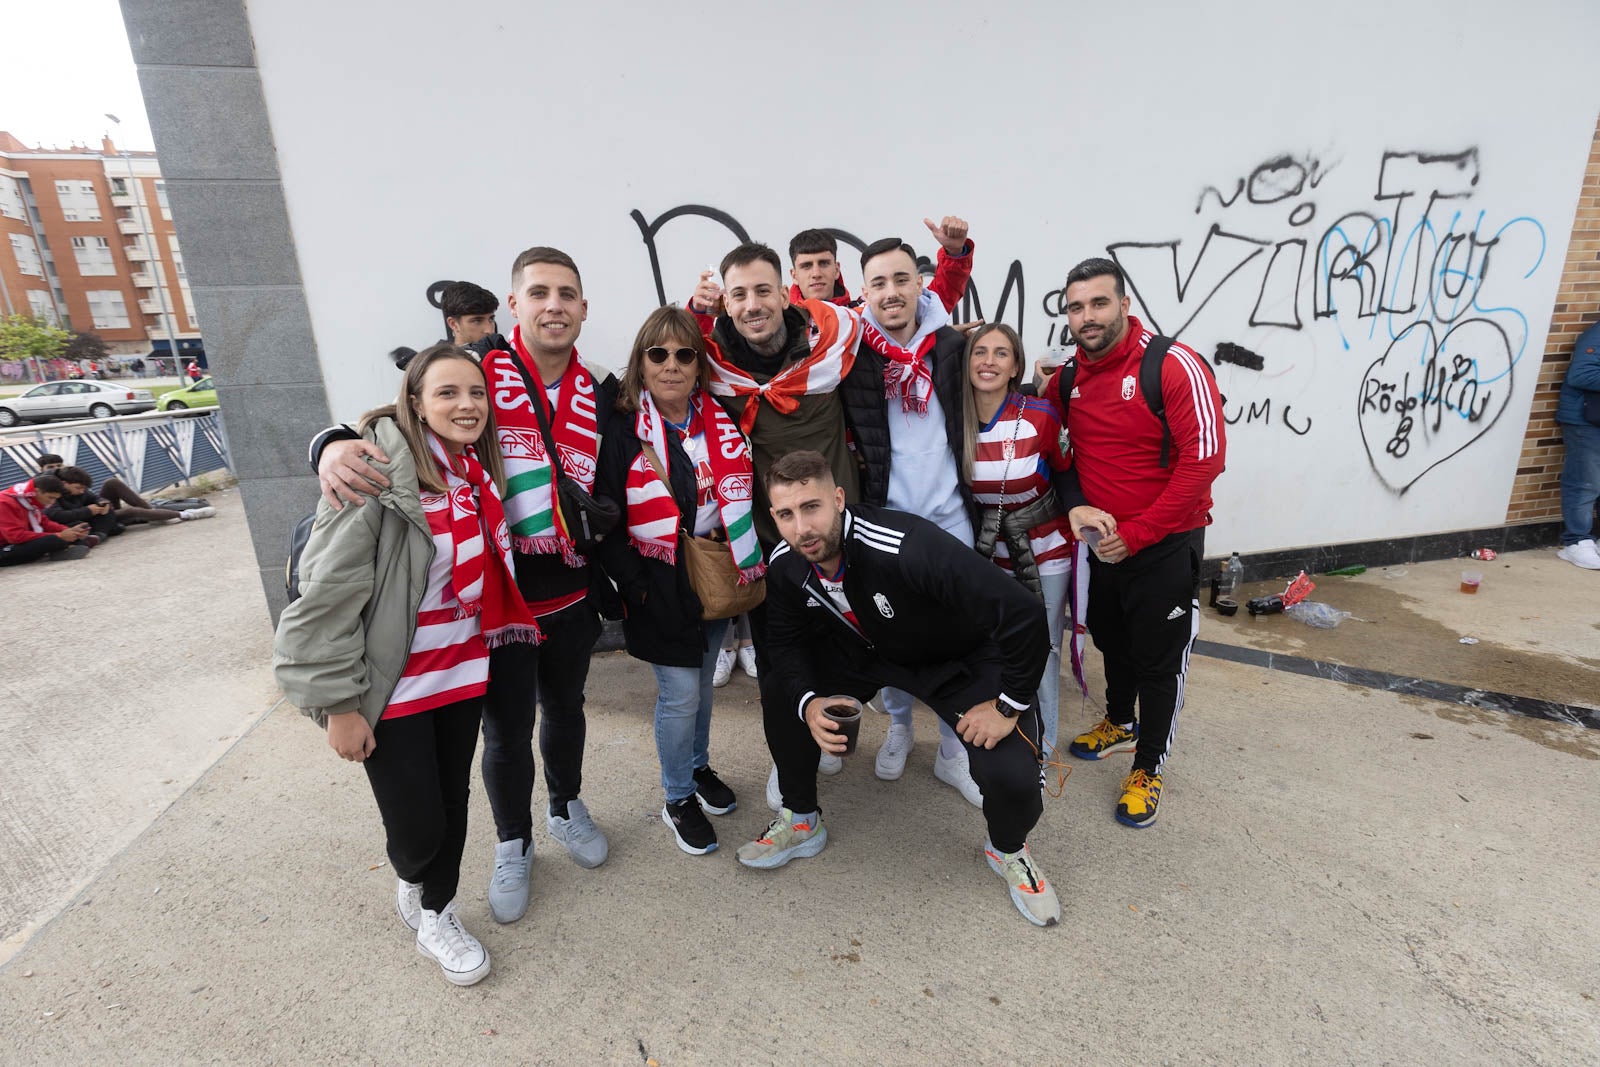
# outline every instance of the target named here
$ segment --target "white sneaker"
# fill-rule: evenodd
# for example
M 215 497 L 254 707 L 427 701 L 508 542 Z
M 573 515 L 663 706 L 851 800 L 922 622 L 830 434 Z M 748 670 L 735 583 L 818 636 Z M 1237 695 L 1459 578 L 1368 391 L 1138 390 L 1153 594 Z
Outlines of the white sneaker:
M 945 759 L 942 743 L 936 755 L 934 767 L 935 777 L 956 789 L 967 800 L 975 806 L 981 808 L 983 804 L 982 792 L 970 774 L 968 757 L 964 747 L 955 758 Z
M 416 931 L 419 927 L 422 910 L 421 897 L 421 883 L 410 883 L 397 877 L 397 910 L 401 919 L 412 931 Z
M 497 843 L 494 856 L 495 860 L 488 892 L 488 901 L 493 919 L 498 923 L 504 924 L 517 921 L 526 913 L 529 903 L 529 872 L 533 851 L 532 841 L 514 840 Z
M 730 650 L 724 649 L 719 652 L 713 675 L 713 687 L 720 688 L 725 686 L 730 682 L 734 661 L 734 653 Z
M 573 860 L 579 865 L 586 868 L 596 868 L 605 862 L 609 849 L 608 841 L 604 834 L 595 824 L 582 800 L 574 799 L 568 803 L 568 817 L 564 819 L 553 815 L 547 816 L 547 831 L 565 846 Z
M 1594 570 L 1600 570 L 1600 551 L 1595 540 L 1591 538 L 1565 547 L 1558 551 L 1558 558 L 1573 564 L 1583 569 Z
M 767 804 L 772 811 L 777 812 L 782 809 L 782 796 L 779 784 L 777 767 L 774 763 L 771 769 L 767 783 L 765 792 Z
M 439 964 L 447 981 L 458 986 L 469 986 L 481 980 L 491 971 L 489 955 L 479 941 L 464 929 L 456 913 L 456 905 L 453 901 L 440 912 L 421 910 L 416 942 L 418 951 Z
M 898 780 L 902 775 L 914 742 L 912 727 L 908 724 L 895 724 L 891 723 L 885 741 L 878 751 L 875 760 L 875 776 L 882 780 L 891 781 Z
M 982 850 L 989 867 L 1007 882 L 1010 896 L 1018 910 L 1031 924 L 1047 927 L 1058 925 L 1061 917 L 1061 909 L 1056 891 L 1039 868 L 1026 844 L 1016 853 L 1006 854 L 998 852 L 987 839 Z
M 758 677 L 757 665 L 754 647 L 750 645 L 740 647 L 737 651 L 737 658 L 740 665 L 747 676 L 753 679 Z
M 843 768 L 843 760 L 841 756 L 820 752 L 818 769 L 819 773 L 830 776 L 839 774 Z
M 215 508 L 211 506 L 202 507 L 181 511 L 179 517 L 181 521 L 187 521 L 212 517 L 216 514 Z

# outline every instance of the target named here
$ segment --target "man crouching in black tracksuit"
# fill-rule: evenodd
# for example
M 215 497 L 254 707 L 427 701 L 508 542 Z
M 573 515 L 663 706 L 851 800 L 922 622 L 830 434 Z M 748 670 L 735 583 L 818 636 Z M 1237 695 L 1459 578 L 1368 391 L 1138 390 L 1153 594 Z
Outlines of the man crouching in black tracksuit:
M 764 870 L 819 853 L 827 841 L 814 789 L 820 751 L 843 755 L 847 742 L 823 711 L 840 694 L 864 700 L 885 685 L 908 690 L 954 727 L 967 747 L 971 773 L 982 790 L 989 839 L 983 848 L 988 865 L 1007 881 L 1014 904 L 1030 922 L 1049 927 L 1060 919 L 1058 898 L 1028 850 L 1026 840 L 1042 811 L 1038 755 L 1039 720 L 1032 701 L 1050 649 L 1044 609 L 1023 587 L 931 522 L 905 513 L 861 504 L 848 508 L 825 458 L 815 451 L 787 453 L 770 466 L 766 478 L 772 516 L 784 541 L 772 551 L 767 578 L 768 642 L 774 693 L 785 699 L 792 730 L 768 732 L 786 804 L 762 836 L 737 850 L 740 863 Z

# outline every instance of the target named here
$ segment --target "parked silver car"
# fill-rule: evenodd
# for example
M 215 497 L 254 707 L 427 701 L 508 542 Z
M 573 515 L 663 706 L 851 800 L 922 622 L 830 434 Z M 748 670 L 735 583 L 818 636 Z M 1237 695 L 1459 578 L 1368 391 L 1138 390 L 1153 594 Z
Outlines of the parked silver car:
M 117 414 L 131 414 L 155 409 L 156 403 L 152 393 L 144 389 L 134 389 L 118 383 L 92 380 L 70 380 L 45 383 L 34 387 L 14 398 L 0 398 L 0 427 L 11 427 L 20 423 L 82 418 L 107 418 Z

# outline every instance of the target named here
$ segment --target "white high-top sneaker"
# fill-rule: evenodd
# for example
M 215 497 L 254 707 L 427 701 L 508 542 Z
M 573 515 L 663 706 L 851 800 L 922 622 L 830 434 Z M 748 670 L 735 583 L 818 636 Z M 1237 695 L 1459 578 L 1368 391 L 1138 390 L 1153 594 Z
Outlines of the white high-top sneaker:
M 440 912 L 422 909 L 416 942 L 418 951 L 439 964 L 446 980 L 458 986 L 468 986 L 477 983 L 490 972 L 490 956 L 479 941 L 465 930 L 457 914 L 454 900 Z

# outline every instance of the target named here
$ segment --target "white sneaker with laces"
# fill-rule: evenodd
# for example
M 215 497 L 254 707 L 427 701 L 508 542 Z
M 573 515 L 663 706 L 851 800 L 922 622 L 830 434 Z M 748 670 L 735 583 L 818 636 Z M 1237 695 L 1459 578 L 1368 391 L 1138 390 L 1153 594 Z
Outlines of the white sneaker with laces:
M 604 834 L 595 824 L 582 800 L 574 799 L 568 803 L 568 818 L 562 818 L 552 815 L 547 816 L 547 831 L 565 846 L 573 860 L 579 865 L 586 868 L 595 868 L 604 863 L 609 853 L 608 841 Z
M 838 775 L 843 769 L 843 760 L 841 756 L 820 752 L 818 772 L 825 775 Z
M 874 770 L 877 778 L 887 781 L 898 780 L 902 775 L 914 742 L 912 727 L 908 724 L 895 724 L 891 723 L 885 741 L 877 752 Z
M 1600 548 L 1592 538 L 1562 548 L 1558 552 L 1558 558 L 1573 564 L 1578 567 L 1589 570 L 1600 570 Z
M 956 789 L 967 801 L 981 809 L 983 802 L 982 793 L 970 773 L 968 757 L 964 747 L 955 758 L 945 758 L 942 744 L 937 752 L 934 767 L 935 777 Z
M 422 911 L 421 896 L 422 887 L 420 883 L 410 883 L 397 877 L 397 899 L 396 903 L 398 914 L 407 927 L 414 931 L 418 930 Z
M 724 649 L 719 652 L 713 675 L 713 687 L 718 688 L 726 686 L 731 679 L 732 670 L 734 665 L 734 653 L 730 650 Z
M 478 940 L 465 930 L 456 913 L 456 905 L 453 901 L 440 912 L 421 910 L 416 943 L 419 952 L 439 964 L 447 981 L 457 986 L 469 986 L 481 980 L 491 971 L 489 955 Z
M 740 665 L 746 675 L 754 680 L 758 675 L 755 652 L 752 645 L 744 645 L 737 650 L 737 658 Z

